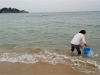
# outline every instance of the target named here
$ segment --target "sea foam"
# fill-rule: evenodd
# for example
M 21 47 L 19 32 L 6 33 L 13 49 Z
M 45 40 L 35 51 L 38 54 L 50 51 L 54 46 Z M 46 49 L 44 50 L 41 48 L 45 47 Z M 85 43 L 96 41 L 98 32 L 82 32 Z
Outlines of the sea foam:
M 52 53 L 51 53 L 47 51 L 44 52 L 34 53 L 29 54 L 31 53 L 0 53 L 0 62 L 12 62 L 13 63 L 17 62 L 30 64 L 31 63 L 35 63 L 40 61 L 55 65 L 60 63 L 61 64 L 62 64 L 72 67 L 72 68 L 81 72 L 90 73 L 96 73 L 100 72 L 100 65 L 96 63 L 98 62 L 91 60 L 88 58 L 87 59 L 81 56 L 67 56 L 62 54 Z

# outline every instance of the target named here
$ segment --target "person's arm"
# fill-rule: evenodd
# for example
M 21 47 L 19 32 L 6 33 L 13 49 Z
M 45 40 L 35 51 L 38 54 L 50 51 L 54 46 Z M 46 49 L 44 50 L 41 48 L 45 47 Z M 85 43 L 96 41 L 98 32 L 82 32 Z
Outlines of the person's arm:
M 83 42 L 85 47 L 87 47 L 86 41 L 85 40 L 85 36 L 83 36 L 82 41 Z

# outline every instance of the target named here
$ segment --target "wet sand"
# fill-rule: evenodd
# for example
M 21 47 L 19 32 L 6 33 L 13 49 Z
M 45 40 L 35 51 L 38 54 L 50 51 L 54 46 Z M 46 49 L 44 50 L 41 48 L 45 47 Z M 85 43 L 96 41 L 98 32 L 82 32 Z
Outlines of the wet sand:
M 20 63 L 16 63 L 4 62 L 0 62 L 0 75 L 96 75 L 94 74 L 89 74 L 77 71 L 72 69 L 71 67 L 61 64 L 54 65 L 46 63 L 39 62 L 34 64 L 30 64 Z M 100 74 L 95 74 L 98 75 Z

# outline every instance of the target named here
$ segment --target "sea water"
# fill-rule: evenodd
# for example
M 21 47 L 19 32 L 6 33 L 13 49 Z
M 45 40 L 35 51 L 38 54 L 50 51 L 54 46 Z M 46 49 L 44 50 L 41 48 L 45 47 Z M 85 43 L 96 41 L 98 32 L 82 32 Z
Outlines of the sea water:
M 35 63 L 40 61 L 49 63 L 54 65 L 59 63 L 63 64 L 68 65 L 74 69 L 75 69 L 82 72 L 89 73 L 95 73 L 99 72 L 100 68 L 100 44 L 100 12 L 98 11 L 90 11 L 88 12 L 51 12 L 33 13 L 12 13 L 8 14 L 6 13 L 0 14 L 0 62 L 12 62 L 31 63 Z M 70 46 L 70 42 L 74 35 L 80 31 L 81 30 L 86 30 L 86 34 L 85 36 L 87 44 L 96 55 L 97 53 L 97 56 L 95 57 L 88 57 L 84 56 L 83 51 L 81 56 L 77 56 L 77 51 L 75 50 L 73 56 L 69 56 L 69 52 L 71 48 Z

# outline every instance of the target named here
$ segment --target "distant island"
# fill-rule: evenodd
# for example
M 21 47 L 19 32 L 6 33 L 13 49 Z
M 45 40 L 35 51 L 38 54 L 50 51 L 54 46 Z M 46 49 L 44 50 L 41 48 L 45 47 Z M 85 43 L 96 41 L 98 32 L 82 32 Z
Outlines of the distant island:
M 1 10 L 0 8 L 0 13 L 30 13 L 28 11 L 16 9 L 17 8 L 2 8 Z

